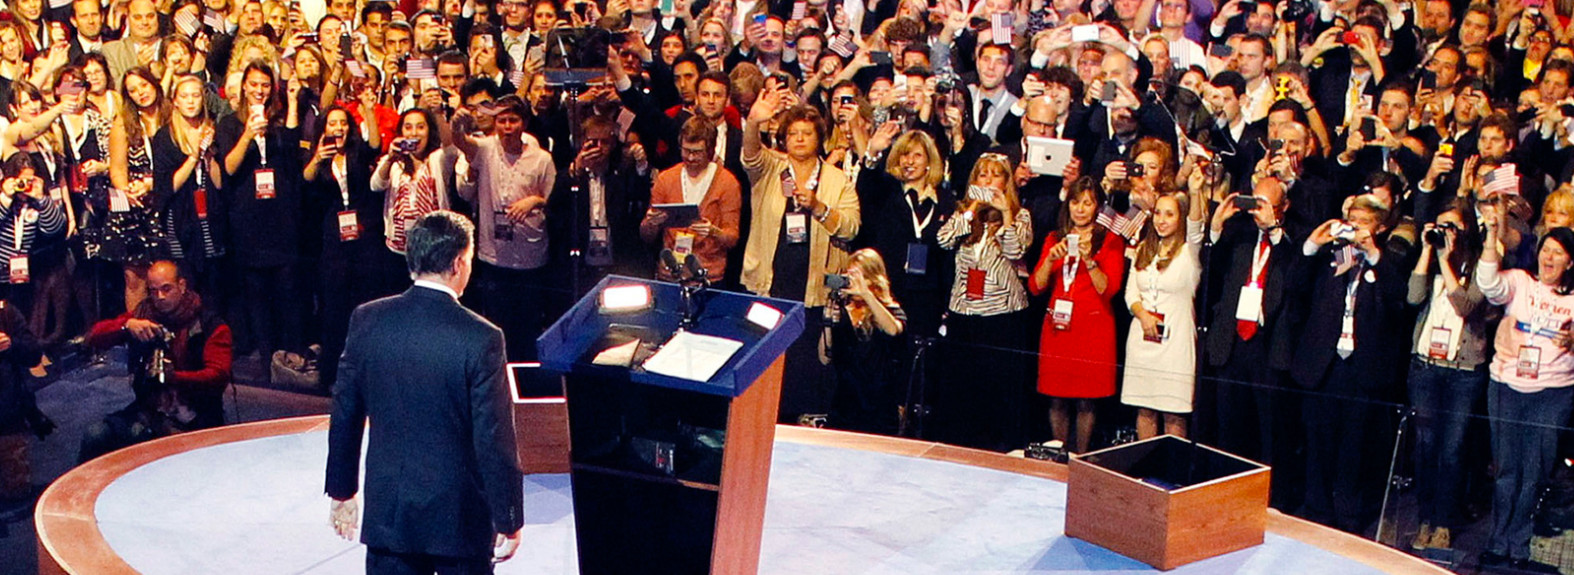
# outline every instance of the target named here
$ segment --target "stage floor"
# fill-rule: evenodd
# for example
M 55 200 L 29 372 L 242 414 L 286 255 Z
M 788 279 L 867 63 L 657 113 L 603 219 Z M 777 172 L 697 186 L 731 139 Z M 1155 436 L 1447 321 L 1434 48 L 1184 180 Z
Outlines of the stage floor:
M 767 507 L 761 563 L 761 573 L 1147 573 L 1155 569 L 1062 534 L 1066 484 L 1052 479 L 900 454 L 826 445 L 824 438 L 844 435 L 783 429 L 776 442 Z M 328 524 L 328 502 L 322 491 L 327 433 L 318 430 L 210 445 L 161 457 L 109 478 L 93 505 L 92 519 L 108 548 L 131 568 L 150 575 L 204 573 L 242 574 L 259 573 L 362 574 L 364 548 L 336 537 Z M 1383 549 L 1362 549 L 1366 563 L 1322 548 L 1364 545 L 1348 537 L 1309 525 L 1300 527 L 1323 547 L 1269 532 L 1265 545 L 1181 567 L 1173 574 L 1279 573 L 1352 575 L 1390 571 L 1438 572 Z M 526 526 L 519 556 L 497 568 L 499 574 L 577 573 L 570 488 L 567 475 L 535 475 L 526 477 Z M 40 537 L 47 536 L 49 508 L 40 506 Z M 44 543 L 58 548 L 76 538 L 61 538 Z M 1275 517 L 1271 525 L 1297 520 Z

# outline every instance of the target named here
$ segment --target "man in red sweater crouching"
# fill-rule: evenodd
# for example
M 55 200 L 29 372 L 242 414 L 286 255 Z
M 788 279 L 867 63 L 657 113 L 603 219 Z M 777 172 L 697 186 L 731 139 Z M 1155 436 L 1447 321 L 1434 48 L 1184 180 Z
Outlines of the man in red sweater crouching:
M 222 392 L 231 381 L 232 338 L 230 329 L 216 313 L 205 310 L 198 294 L 191 289 L 175 263 L 161 260 L 151 265 L 146 278 L 149 295 L 135 310 L 95 324 L 85 340 L 97 350 L 128 344 L 127 362 L 136 399 L 128 406 L 107 416 L 102 422 L 90 426 L 83 437 L 78 460 L 83 462 L 123 447 L 180 432 L 219 426 L 224 423 Z

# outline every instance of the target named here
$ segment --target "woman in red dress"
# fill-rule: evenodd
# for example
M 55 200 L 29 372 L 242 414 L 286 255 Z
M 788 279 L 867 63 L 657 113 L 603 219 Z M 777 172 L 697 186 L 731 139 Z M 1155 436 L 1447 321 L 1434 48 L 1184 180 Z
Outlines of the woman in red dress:
M 1124 257 L 1125 243 L 1119 235 L 1111 233 L 1096 223 L 1096 217 L 1106 198 L 1089 177 L 1074 182 L 1059 215 L 1059 228 L 1046 235 L 1046 248 L 1029 282 L 1034 295 L 1050 291 L 1050 302 L 1042 330 L 1039 355 L 1038 391 L 1052 398 L 1050 416 L 1053 436 L 1069 445 L 1072 403 L 1076 412 L 1075 453 L 1087 452 L 1094 422 L 1093 399 L 1112 396 L 1116 390 L 1116 330 L 1111 308 L 1113 297 L 1120 293 L 1125 266 Z

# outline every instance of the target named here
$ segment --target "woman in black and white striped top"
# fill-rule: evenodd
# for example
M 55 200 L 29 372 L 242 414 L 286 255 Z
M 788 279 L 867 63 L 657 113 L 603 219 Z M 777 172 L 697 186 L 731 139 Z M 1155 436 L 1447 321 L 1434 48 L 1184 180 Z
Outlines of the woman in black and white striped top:
M 30 157 L 25 154 L 15 154 L 0 167 L 4 177 L 0 182 L 0 266 L 4 266 L 0 278 L 7 278 L 9 287 L 7 299 L 16 300 L 18 286 L 27 286 L 29 278 L 27 257 L 42 238 L 57 236 L 65 232 L 67 220 L 61 203 L 46 196 L 44 179 L 36 176 Z M 20 307 L 27 308 L 23 303 L 17 302 Z
M 938 231 L 937 240 L 941 248 L 955 250 L 956 271 L 948 313 L 942 327 L 944 372 L 936 396 L 936 416 L 943 440 L 968 446 L 1003 451 L 1018 448 L 1023 439 L 1021 407 L 1026 398 L 1026 379 L 1032 359 L 1029 332 L 1032 326 L 1026 289 L 1022 280 L 1023 258 L 1033 238 L 1030 214 L 1018 203 L 1009 161 L 1001 154 L 985 154 L 974 166 L 965 200 L 960 203 L 956 214 Z M 979 378 L 979 373 L 989 373 L 993 377 Z

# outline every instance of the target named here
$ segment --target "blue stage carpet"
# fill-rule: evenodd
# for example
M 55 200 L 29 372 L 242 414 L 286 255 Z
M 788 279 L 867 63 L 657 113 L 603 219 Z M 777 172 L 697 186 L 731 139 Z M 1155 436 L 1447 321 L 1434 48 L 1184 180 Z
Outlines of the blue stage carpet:
M 777 441 L 772 472 L 761 564 L 762 573 L 1148 573 L 1156 570 L 1096 546 L 1062 535 L 1066 485 L 1055 481 L 937 461 L 856 450 Z M 360 574 L 364 568 L 362 547 L 335 537 L 328 523 L 328 499 L 321 493 L 327 433 L 319 432 L 230 443 L 175 455 L 138 468 L 112 483 L 98 500 L 96 514 L 105 540 L 135 569 L 150 575 L 206 573 L 229 575 L 263 573 Z M 527 476 L 524 544 L 515 559 L 499 566 L 498 574 L 576 573 L 572 507 L 567 475 Z M 1269 534 L 1265 545 L 1185 566 L 1173 574 L 1272 573 L 1355 575 L 1380 571 L 1300 542 Z

